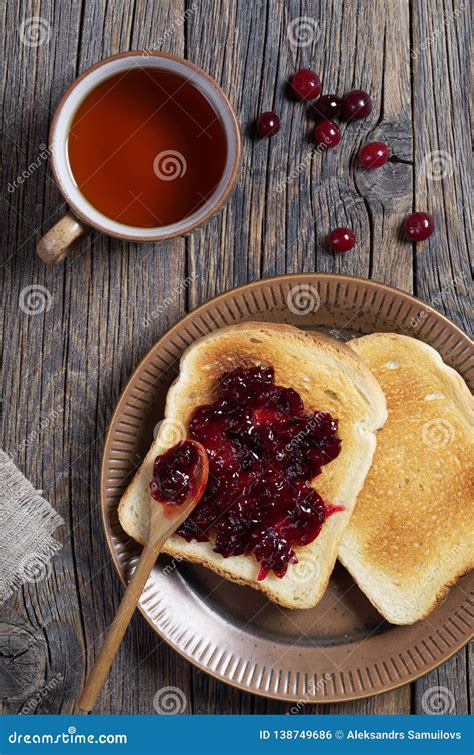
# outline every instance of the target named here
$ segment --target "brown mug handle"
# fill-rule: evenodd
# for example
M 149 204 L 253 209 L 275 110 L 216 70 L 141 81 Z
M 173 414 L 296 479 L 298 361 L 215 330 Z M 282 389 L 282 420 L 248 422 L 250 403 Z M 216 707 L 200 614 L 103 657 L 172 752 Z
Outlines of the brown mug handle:
M 69 212 L 54 225 L 40 240 L 37 245 L 36 250 L 39 257 L 48 264 L 52 265 L 58 263 L 66 257 L 73 242 L 89 228 L 72 213 Z

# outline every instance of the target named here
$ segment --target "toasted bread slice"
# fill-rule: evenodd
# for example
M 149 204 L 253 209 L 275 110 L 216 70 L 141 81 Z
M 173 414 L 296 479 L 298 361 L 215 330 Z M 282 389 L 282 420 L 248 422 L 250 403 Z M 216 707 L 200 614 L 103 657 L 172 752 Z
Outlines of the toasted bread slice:
M 339 548 L 339 558 L 363 591 L 384 617 L 394 624 L 410 624 L 427 616 L 445 596 L 449 587 L 473 567 L 474 523 L 474 475 L 473 462 L 474 418 L 472 397 L 461 376 L 445 364 L 433 348 L 413 338 L 389 333 L 379 333 L 351 341 L 351 347 L 362 357 L 379 381 L 387 399 L 388 420 L 377 437 L 377 446 L 372 465 Z
M 355 500 L 370 466 L 376 443 L 375 432 L 386 420 L 385 400 L 378 383 L 356 354 L 344 344 L 285 325 L 254 323 L 225 327 L 202 338 L 186 350 L 181 359 L 179 376 L 168 392 L 165 414 L 158 436 L 120 502 L 119 517 L 125 532 L 140 542 L 144 542 L 148 529 L 150 499 L 149 486 L 155 457 L 179 440 L 175 429 L 186 428 L 196 406 L 215 401 L 217 384 L 224 373 L 233 369 L 261 365 L 274 367 L 276 384 L 296 389 L 304 400 L 305 411 L 320 410 L 328 411 L 339 420 L 339 436 L 343 442 L 340 456 L 323 468 L 322 474 L 311 482 L 326 502 L 343 506 L 345 510 L 334 514 L 326 520 L 320 534 L 313 543 L 295 549 L 299 563 L 290 566 L 285 576 L 280 579 L 271 572 L 263 581 L 257 582 L 259 567 L 254 555 L 242 555 L 225 558 L 213 551 L 213 543 L 187 542 L 177 534 L 167 541 L 164 551 L 172 556 L 202 564 L 231 580 L 259 589 L 275 602 L 290 608 L 312 607 L 322 597 L 336 558 L 339 541 L 351 515 Z

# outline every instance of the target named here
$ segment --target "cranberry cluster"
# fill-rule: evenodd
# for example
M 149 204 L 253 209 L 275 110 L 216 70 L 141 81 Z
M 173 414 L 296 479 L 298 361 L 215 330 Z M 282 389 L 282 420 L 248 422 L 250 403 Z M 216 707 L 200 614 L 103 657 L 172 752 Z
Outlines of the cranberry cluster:
M 302 68 L 296 72 L 291 81 L 291 91 L 297 99 L 313 103 L 311 109 L 317 121 L 314 131 L 314 142 L 328 150 L 334 148 L 341 142 L 341 129 L 334 119 L 339 118 L 346 121 L 363 119 L 369 116 L 373 107 L 370 95 L 363 90 L 355 89 L 348 92 L 341 98 L 334 94 L 321 94 L 321 80 L 315 72 L 307 68 Z M 358 161 L 361 167 L 370 170 L 383 167 L 391 157 L 391 147 L 383 142 L 375 141 L 366 143 L 359 152 Z M 407 237 L 413 241 L 423 241 L 430 237 L 434 230 L 433 218 L 427 213 L 415 212 L 406 219 L 404 228 Z M 353 249 L 357 242 L 354 232 L 348 227 L 337 227 L 328 235 L 328 245 L 334 252 L 345 252 Z M 281 123 L 279 116 L 275 111 L 262 113 L 257 120 L 257 132 L 262 137 L 272 137 L 279 131 Z

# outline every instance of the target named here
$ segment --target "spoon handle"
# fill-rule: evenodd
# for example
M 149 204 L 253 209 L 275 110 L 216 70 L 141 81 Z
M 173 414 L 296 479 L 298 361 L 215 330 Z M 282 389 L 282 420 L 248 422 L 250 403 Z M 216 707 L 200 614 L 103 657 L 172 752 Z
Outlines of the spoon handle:
M 126 630 L 132 617 L 151 571 L 167 535 L 160 540 L 145 545 L 139 561 L 125 592 L 116 614 L 110 626 L 91 672 L 87 680 L 79 701 L 80 711 L 87 712 L 91 711 L 103 686 Z
M 202 497 L 208 480 L 209 466 L 207 454 L 203 446 L 196 441 L 187 440 L 173 447 L 167 453 L 182 447 L 184 443 L 193 445 L 198 455 L 198 462 L 193 474 L 194 485 L 189 486 L 187 498 L 180 504 L 165 501 L 165 508 L 155 500 L 150 499 L 150 512 L 148 536 L 139 561 L 130 581 L 88 678 L 79 701 L 79 709 L 84 712 L 91 711 L 104 684 L 109 671 L 129 623 L 135 610 L 150 573 L 165 542 L 179 527 L 193 510 Z

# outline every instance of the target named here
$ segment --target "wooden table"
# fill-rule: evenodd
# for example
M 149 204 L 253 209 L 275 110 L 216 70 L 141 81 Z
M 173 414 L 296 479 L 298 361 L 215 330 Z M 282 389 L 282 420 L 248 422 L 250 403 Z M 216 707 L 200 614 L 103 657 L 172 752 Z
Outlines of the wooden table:
M 216 294 L 244 282 L 285 272 L 308 271 L 338 272 L 373 278 L 414 293 L 469 329 L 468 200 L 468 4 L 447 0 L 384 0 L 268 1 L 204 0 L 191 3 L 144 0 L 36 0 L 4 4 L 7 32 L 1 36 L 6 59 L 3 145 L 6 164 L 2 208 L 4 212 L 5 360 L 3 446 L 67 522 L 60 532 L 63 548 L 54 558 L 50 579 L 23 587 L 0 611 L 0 688 L 10 698 L 3 710 L 18 713 L 26 704 L 37 713 L 72 713 L 86 672 L 93 662 L 98 640 L 112 618 L 123 592 L 104 541 L 98 495 L 101 454 L 111 413 L 132 370 L 158 337 L 186 312 Z M 243 163 L 239 183 L 223 212 L 190 238 L 140 246 L 91 233 L 65 262 L 50 270 L 34 256 L 36 241 L 66 210 L 43 156 L 53 111 L 65 89 L 82 70 L 109 54 L 136 48 L 162 49 L 188 58 L 218 79 L 238 113 L 244 136 Z M 153 713 L 153 697 L 157 689 L 171 684 L 184 690 L 190 713 L 279 713 L 291 706 L 241 693 L 199 672 L 159 640 L 140 616 L 135 616 L 96 712 Z M 320 72 L 325 92 L 342 92 L 355 87 L 370 91 L 376 105 L 369 120 L 348 124 L 338 150 L 309 157 L 311 125 L 304 106 L 287 99 L 285 80 L 303 64 Z M 304 709 L 304 713 L 420 713 L 422 692 L 435 685 L 447 686 L 455 696 L 455 713 L 468 712 L 467 653 L 465 649 L 419 682 L 365 701 Z M 372 172 L 370 187 L 355 169 L 357 149 L 366 140 L 380 137 L 391 143 L 397 168 L 395 180 L 384 184 L 382 173 Z M 401 219 L 414 208 L 434 213 L 438 232 L 418 249 L 400 238 Z M 360 240 L 355 251 L 337 257 L 325 251 L 323 237 L 336 225 L 351 225 Z M 250 133 L 255 116 L 268 108 L 278 110 L 284 124 L 274 140 L 256 140 Z M 46 287 L 49 307 L 34 317 L 19 309 L 19 294 L 29 285 Z M 146 318 L 161 300 L 167 303 L 160 319 Z M 191 287 L 181 285 L 188 276 L 196 276 Z

